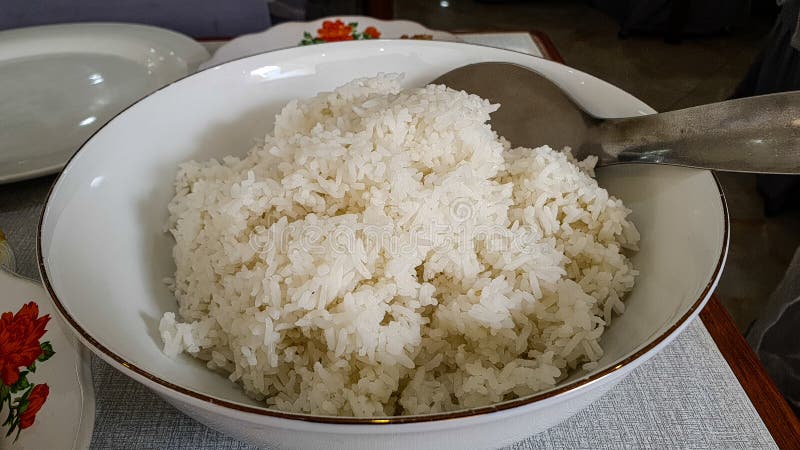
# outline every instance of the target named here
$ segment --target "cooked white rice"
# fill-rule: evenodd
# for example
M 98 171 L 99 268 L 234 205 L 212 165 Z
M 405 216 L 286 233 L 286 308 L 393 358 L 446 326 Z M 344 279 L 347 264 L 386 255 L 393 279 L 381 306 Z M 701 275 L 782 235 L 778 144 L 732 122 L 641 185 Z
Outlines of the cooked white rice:
M 545 148 L 512 148 L 488 126 L 489 114 L 499 107 L 478 97 L 435 85 L 403 90 L 396 74 L 354 81 L 315 98 L 290 102 L 275 119 L 275 130 L 245 156 L 182 164 L 177 175 L 175 196 L 169 206 L 169 228 L 176 241 L 174 288 L 179 314 L 166 313 L 159 326 L 168 356 L 186 352 L 207 362 L 208 368 L 225 372 L 250 395 L 276 409 L 325 415 L 374 416 L 433 413 L 489 404 L 549 389 L 573 370 L 590 369 L 604 352 L 598 342 L 613 313 L 623 313 L 622 297 L 633 287 L 636 273 L 622 249 L 635 249 L 640 236 L 627 218 L 630 211 L 592 178 L 594 161 L 576 162 L 569 153 Z

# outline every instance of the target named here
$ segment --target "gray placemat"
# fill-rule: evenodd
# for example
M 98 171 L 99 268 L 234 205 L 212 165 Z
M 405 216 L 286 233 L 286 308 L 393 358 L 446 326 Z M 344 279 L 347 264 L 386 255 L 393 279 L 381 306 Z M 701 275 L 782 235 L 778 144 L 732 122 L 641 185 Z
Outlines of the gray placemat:
M 702 323 L 697 319 L 670 346 L 639 368 L 593 405 L 562 424 L 510 447 L 514 449 L 551 448 L 749 448 L 777 448 L 768 431 Z M 180 413 L 150 391 L 93 356 L 92 367 L 96 399 L 96 415 L 92 449 L 249 449 L 253 448 L 214 431 Z M 0 186 L 0 224 L 17 256 L 18 272 L 33 279 L 38 277 L 35 261 L 35 234 L 42 203 L 52 178 L 37 180 Z

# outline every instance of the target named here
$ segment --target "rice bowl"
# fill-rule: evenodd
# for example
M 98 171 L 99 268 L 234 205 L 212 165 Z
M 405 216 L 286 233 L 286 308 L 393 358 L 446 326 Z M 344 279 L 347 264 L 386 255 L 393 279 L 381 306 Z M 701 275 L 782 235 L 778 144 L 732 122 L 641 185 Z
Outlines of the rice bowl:
M 45 209 L 40 231 L 39 251 L 42 276 L 61 316 L 96 354 L 197 419 L 244 440 L 261 445 L 323 447 L 333 442 L 351 447 L 406 447 L 412 443 L 432 447 L 447 445 L 493 446 L 518 439 L 556 424 L 600 396 L 633 369 L 665 346 L 698 312 L 719 278 L 727 247 L 727 215 L 720 190 L 710 172 L 667 167 L 609 167 L 598 173 L 601 186 L 624 201 L 643 237 L 632 264 L 641 272 L 627 301 L 625 314 L 614 318 L 600 341 L 604 354 L 593 368 L 558 381 L 554 389 L 486 406 L 433 414 L 364 418 L 288 413 L 267 408 L 192 358 L 163 356 L 157 321 L 166 312 L 175 311 L 175 297 L 161 279 L 176 271 L 170 250 L 175 243 L 161 231 L 168 218 L 165 206 L 175 194 L 173 183 L 177 165 L 188 160 L 207 160 L 251 147 L 250 138 L 264 132 L 284 104 L 293 98 L 306 98 L 363 76 L 374 76 L 378 71 L 407 73 L 402 87 L 421 86 L 447 70 L 478 61 L 507 61 L 531 67 L 558 83 L 589 111 L 600 116 L 624 116 L 653 111 L 620 90 L 587 75 L 550 62 L 512 52 L 462 44 L 431 42 L 375 42 L 290 49 L 240 60 L 191 76 L 141 101 L 106 126 L 78 152 L 54 186 Z M 181 106 L 181 99 L 192 98 L 191 107 Z

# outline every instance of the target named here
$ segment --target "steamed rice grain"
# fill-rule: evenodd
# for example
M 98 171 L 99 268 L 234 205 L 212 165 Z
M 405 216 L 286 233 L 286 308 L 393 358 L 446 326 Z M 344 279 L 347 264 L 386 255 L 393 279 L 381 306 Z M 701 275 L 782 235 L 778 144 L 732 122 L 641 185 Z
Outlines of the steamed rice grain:
M 169 206 L 169 228 L 176 241 L 173 251 L 176 269 L 172 282 L 179 312 L 165 314 L 159 326 L 167 355 L 187 352 L 241 385 L 249 395 L 283 411 L 359 417 L 433 413 L 490 404 L 551 388 L 573 370 L 591 369 L 602 354 L 599 339 L 615 313 L 623 312 L 622 298 L 633 287 L 636 274 L 625 252 L 636 249 L 639 235 L 628 217 L 630 211 L 592 179 L 595 160 L 575 161 L 567 150 L 512 148 L 488 126 L 489 114 L 499 107 L 476 96 L 435 85 L 403 90 L 397 74 L 357 80 L 310 99 L 289 102 L 275 119 L 274 131 L 244 157 L 181 164 L 176 181 L 176 194 Z

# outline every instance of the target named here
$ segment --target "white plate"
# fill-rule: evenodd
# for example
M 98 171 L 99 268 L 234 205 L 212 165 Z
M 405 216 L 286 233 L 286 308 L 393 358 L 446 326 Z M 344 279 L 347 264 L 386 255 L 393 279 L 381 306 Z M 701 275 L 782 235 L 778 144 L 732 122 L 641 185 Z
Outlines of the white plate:
M 6 429 L 0 430 L 0 449 L 28 449 L 32 450 L 89 449 L 94 425 L 95 402 L 91 374 L 89 352 L 62 324 L 50 301 L 46 292 L 39 284 L 0 269 L 0 313 L 10 311 L 15 313 L 27 302 L 34 301 L 39 305 L 40 315 L 50 314 L 51 318 L 47 326 L 47 331 L 41 341 L 50 341 L 56 354 L 45 362 L 38 364 L 36 373 L 29 375 L 29 380 L 38 384 L 47 383 L 51 391 L 44 405 L 37 415 L 34 424 L 21 432 L 18 441 L 14 442 L 13 437 L 3 438 Z M 1 415 L 5 418 L 8 410 L 4 408 Z
M 345 23 L 357 22 L 359 32 L 370 26 L 377 28 L 380 33 L 382 39 L 398 39 L 403 35 L 415 35 L 424 34 L 433 36 L 433 40 L 457 42 L 461 40 L 451 33 L 429 29 L 418 23 L 410 21 L 400 20 L 385 21 L 363 16 L 335 16 L 307 22 L 286 22 L 270 28 L 263 32 L 246 35 L 236 38 L 222 46 L 216 51 L 211 59 L 201 64 L 200 70 L 243 57 L 274 50 L 298 46 L 302 40 L 304 31 L 316 35 L 324 20 L 341 20 Z
M 0 183 L 16 181 L 59 171 L 77 148 L 109 119 L 138 99 L 179 78 L 193 72 L 200 63 L 210 56 L 203 46 L 183 35 L 159 28 L 138 25 L 101 23 L 86 23 L 35 27 L 0 32 Z

